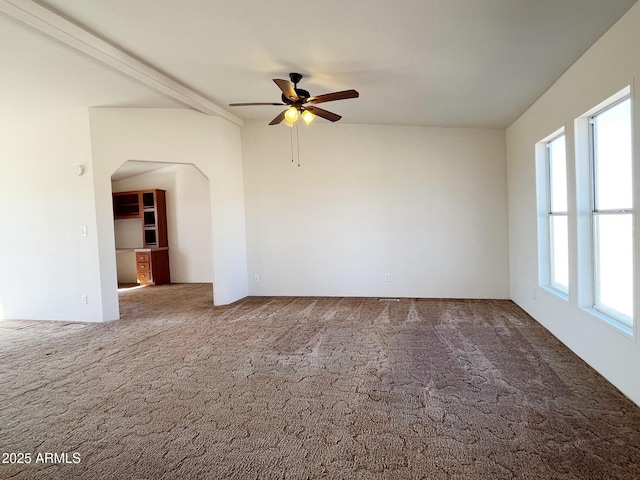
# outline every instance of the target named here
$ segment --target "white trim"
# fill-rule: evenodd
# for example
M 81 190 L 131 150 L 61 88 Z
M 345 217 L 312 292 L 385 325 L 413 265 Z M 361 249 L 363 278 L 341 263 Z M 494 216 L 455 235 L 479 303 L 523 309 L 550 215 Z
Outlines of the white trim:
M 612 106 L 620 101 L 626 97 L 631 95 L 631 85 L 629 84 L 619 91 L 615 93 L 597 105 L 586 112 L 579 117 L 591 117 Z
M 634 327 L 628 325 L 601 311 L 593 307 L 581 307 L 585 312 L 594 317 L 615 331 L 621 334 L 626 338 L 636 342 L 637 340 Z
M 635 272 L 637 272 L 637 259 L 634 259 L 634 314 L 630 325 L 624 320 L 628 317 L 619 318 L 615 313 L 596 306 L 595 271 L 595 250 L 594 217 L 601 214 L 615 214 L 622 213 L 631 214 L 634 224 L 636 219 L 633 211 L 629 212 L 595 211 L 594 195 L 593 162 L 593 140 L 592 135 L 593 117 L 614 106 L 628 97 L 631 101 L 632 143 L 634 138 L 633 129 L 634 122 L 633 97 L 631 93 L 631 85 L 628 85 L 574 120 L 575 136 L 576 162 L 575 166 L 578 230 L 578 305 L 581 309 L 627 337 L 636 340 L 636 324 L 638 299 L 637 298 L 637 284 Z M 632 169 L 635 164 L 635 157 L 632 161 Z M 633 240 L 635 256 L 635 237 Z M 632 144 L 632 156 L 635 148 Z
M 552 258 L 550 217 L 554 215 L 567 216 L 567 222 L 568 234 L 570 230 L 569 211 L 552 213 L 550 209 L 550 198 L 551 180 L 549 158 L 549 145 L 553 141 L 565 136 L 565 154 L 567 146 L 565 128 L 561 127 L 535 144 L 536 176 L 537 212 L 538 226 L 538 283 L 541 288 L 557 296 L 563 300 L 569 301 L 571 290 L 571 282 L 570 263 L 567 267 L 569 275 L 568 281 L 569 285 L 566 290 L 552 283 L 552 271 L 551 264 Z M 567 203 L 569 198 L 567 181 Z M 568 244 L 567 247 L 571 255 L 570 249 Z
M 568 293 L 562 290 L 560 290 L 551 285 L 541 285 L 540 287 L 545 291 L 553 295 L 566 303 L 569 303 L 569 297 Z

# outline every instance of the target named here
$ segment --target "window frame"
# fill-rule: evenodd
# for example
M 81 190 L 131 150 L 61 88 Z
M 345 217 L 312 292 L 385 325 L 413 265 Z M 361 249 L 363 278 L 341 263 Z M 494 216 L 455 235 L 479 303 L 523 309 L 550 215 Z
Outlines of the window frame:
M 568 255 L 569 251 L 568 238 L 567 239 L 567 286 L 555 281 L 555 258 L 556 250 L 554 247 L 554 234 L 553 221 L 554 217 L 565 217 L 567 225 L 567 233 L 569 228 L 568 201 L 568 183 L 566 155 L 566 137 L 564 129 L 545 141 L 546 196 L 547 210 L 546 208 L 547 220 L 547 233 L 546 237 L 548 252 L 547 258 L 548 278 L 545 286 L 558 292 L 564 297 L 568 297 L 570 289 L 569 270 L 569 260 Z M 565 172 L 565 181 L 563 186 L 565 195 L 566 209 L 562 211 L 554 211 L 553 206 L 553 188 L 554 182 L 553 175 L 551 147 L 552 143 L 560 139 L 564 138 L 565 160 L 564 166 Z
M 571 255 L 570 244 L 571 234 L 570 193 L 569 176 L 569 147 L 564 125 L 536 143 L 535 148 L 536 190 L 537 219 L 538 287 L 542 290 L 567 303 L 570 301 L 571 288 Z M 552 281 L 553 270 L 552 266 L 553 258 L 552 247 L 553 243 L 551 221 L 556 215 L 551 215 L 551 188 L 552 174 L 549 159 L 549 145 L 560 137 L 564 137 L 565 167 L 565 189 L 567 196 L 567 251 L 568 255 L 567 262 L 567 289 Z M 537 292 L 534 288 L 533 295 L 533 300 L 537 300 Z
M 632 227 L 631 235 L 632 249 L 631 253 L 632 277 L 633 286 L 636 280 L 633 268 L 634 263 L 635 241 L 633 226 L 635 222 L 634 201 L 632 197 L 631 207 L 598 209 L 598 190 L 597 179 L 598 165 L 597 152 L 596 117 L 612 109 L 626 101 L 630 102 L 630 113 L 629 124 L 632 133 L 631 137 L 632 173 L 630 177 L 632 195 L 634 191 L 633 159 L 634 154 L 633 145 L 633 103 L 630 90 L 627 89 L 608 101 L 602 104 L 587 115 L 588 128 L 589 180 L 590 251 L 591 255 L 590 284 L 590 307 L 607 321 L 630 335 L 635 329 L 636 320 L 635 298 L 632 298 L 632 315 L 630 316 L 601 304 L 600 300 L 599 261 L 597 257 L 599 250 L 598 218 L 602 216 L 619 215 L 630 215 Z M 636 292 L 634 287 L 631 292 Z

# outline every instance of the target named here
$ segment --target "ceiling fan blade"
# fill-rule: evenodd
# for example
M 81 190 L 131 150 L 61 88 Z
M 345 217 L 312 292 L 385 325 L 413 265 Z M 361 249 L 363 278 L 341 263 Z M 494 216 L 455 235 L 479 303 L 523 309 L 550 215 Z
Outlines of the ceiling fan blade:
M 269 125 L 276 125 L 280 123 L 284 120 L 285 116 L 285 112 L 288 110 L 284 110 L 270 122 Z
M 336 122 L 342 118 L 341 116 L 318 107 L 312 106 L 308 106 L 303 108 L 309 111 L 315 115 L 326 119 L 332 122 Z M 284 116 L 284 111 L 283 114 Z
M 299 98 L 292 85 L 289 81 L 281 79 L 272 79 L 276 83 L 283 93 L 285 97 L 295 102 L 299 100 Z
M 265 105 L 272 106 L 281 106 L 286 104 L 281 103 L 277 103 L 259 102 L 255 102 L 253 103 L 232 103 L 228 105 L 231 106 L 261 106 Z
M 311 97 L 307 99 L 306 103 L 314 104 L 332 101 L 339 100 L 354 98 L 359 97 L 359 93 L 355 90 L 351 89 L 351 90 L 340 91 Z

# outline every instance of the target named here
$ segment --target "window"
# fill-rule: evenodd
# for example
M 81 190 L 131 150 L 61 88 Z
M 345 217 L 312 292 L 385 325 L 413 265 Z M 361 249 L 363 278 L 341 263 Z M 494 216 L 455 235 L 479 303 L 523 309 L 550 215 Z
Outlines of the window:
M 633 212 L 631 100 L 628 96 L 589 116 L 590 133 L 591 221 L 591 233 L 593 308 L 629 327 L 633 326 Z
M 569 287 L 568 230 L 567 185 L 565 136 L 562 134 L 546 143 L 546 158 L 548 177 L 547 200 L 548 236 L 549 286 L 567 295 Z
M 538 254 L 539 282 L 540 286 L 568 301 L 569 287 L 569 259 L 567 171 L 565 135 L 563 130 L 559 130 L 536 144 L 537 209 L 538 215 Z

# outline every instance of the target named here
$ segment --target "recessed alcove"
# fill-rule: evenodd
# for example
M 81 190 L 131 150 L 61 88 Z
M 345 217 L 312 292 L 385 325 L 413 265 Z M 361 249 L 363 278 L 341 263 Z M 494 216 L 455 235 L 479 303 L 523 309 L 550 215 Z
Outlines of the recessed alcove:
M 211 238 L 211 224 L 209 182 L 206 176 L 192 164 L 129 160 L 112 175 L 112 193 L 156 189 L 160 189 L 166 191 L 166 210 L 170 266 L 172 283 L 212 283 Z M 118 283 L 132 285 L 137 284 L 134 249 L 146 248 L 158 246 L 157 230 L 149 227 L 156 224 L 156 211 L 148 209 L 153 206 L 154 198 L 152 192 L 142 192 L 140 210 L 135 218 L 118 220 L 114 224 L 114 229 Z

